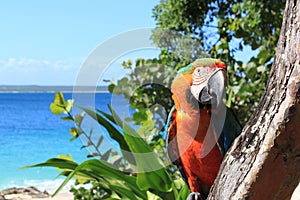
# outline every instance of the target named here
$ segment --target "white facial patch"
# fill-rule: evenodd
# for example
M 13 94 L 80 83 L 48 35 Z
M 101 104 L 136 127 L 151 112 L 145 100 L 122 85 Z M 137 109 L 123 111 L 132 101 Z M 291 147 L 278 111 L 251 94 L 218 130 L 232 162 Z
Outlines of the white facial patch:
M 198 99 L 200 94 L 200 93 L 204 87 L 208 85 L 208 82 L 209 80 L 214 74 L 223 69 L 207 67 L 196 67 L 193 73 L 192 78 L 193 76 L 193 81 L 191 87 L 191 92 L 196 99 Z

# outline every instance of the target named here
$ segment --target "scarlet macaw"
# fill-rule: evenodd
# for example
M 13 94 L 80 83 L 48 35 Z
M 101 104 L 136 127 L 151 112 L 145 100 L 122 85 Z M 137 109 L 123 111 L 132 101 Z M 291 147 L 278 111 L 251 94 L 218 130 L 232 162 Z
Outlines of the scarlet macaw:
M 241 133 L 241 126 L 237 119 L 230 109 L 226 107 L 223 101 L 225 92 L 226 70 L 226 64 L 216 59 L 205 58 L 199 59 L 178 71 L 179 75 L 174 80 L 171 87 L 172 95 L 175 105 L 172 109 L 169 115 L 167 125 L 168 129 L 167 146 L 169 157 L 174 164 L 176 164 L 183 178 L 187 183 L 192 193 L 188 197 L 188 199 L 204 199 L 207 197 L 209 190 L 213 184 L 218 172 L 224 156 L 234 140 Z

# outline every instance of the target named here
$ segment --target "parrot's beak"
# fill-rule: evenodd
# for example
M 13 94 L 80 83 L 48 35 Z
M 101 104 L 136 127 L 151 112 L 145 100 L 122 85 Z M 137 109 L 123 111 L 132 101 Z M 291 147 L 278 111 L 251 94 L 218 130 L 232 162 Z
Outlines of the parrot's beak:
M 223 102 L 225 91 L 225 71 L 221 69 L 217 71 L 209 78 L 209 79 L 206 84 L 202 85 L 197 85 L 199 86 L 193 85 L 191 87 L 191 91 L 195 98 L 197 98 L 200 103 L 205 104 L 211 104 L 217 107 Z

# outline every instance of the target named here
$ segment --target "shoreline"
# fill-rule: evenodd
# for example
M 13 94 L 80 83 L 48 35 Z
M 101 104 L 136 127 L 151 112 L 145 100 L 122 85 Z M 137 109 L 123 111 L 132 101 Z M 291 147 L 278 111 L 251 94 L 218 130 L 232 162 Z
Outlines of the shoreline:
M 0 94 L 6 94 L 6 93 L 10 94 L 14 93 L 13 94 L 21 93 L 19 94 L 25 93 L 29 93 L 27 94 L 34 93 L 49 93 L 54 94 L 58 91 L 0 91 Z M 83 94 L 98 93 L 109 93 L 109 91 L 60 91 L 63 93 L 74 93 Z
M 25 200 L 29 199 L 42 200 L 71 200 L 74 198 L 72 193 L 67 190 L 63 190 L 60 192 L 54 197 L 50 196 L 53 195 L 47 190 L 42 191 L 33 186 L 29 186 L 31 187 L 14 187 L 5 189 L 0 191 L 0 200 L 16 200 L 20 199 Z
M 54 193 L 59 187 L 64 180 L 65 179 L 56 179 L 52 180 L 29 180 L 19 184 L 12 184 L 2 185 L 2 187 L 0 187 L 0 200 L 21 200 L 19 199 L 25 200 L 29 199 L 42 200 L 70 200 L 74 199 L 73 197 L 73 193 L 70 192 L 71 187 L 75 185 L 75 180 L 70 180 L 55 197 L 51 197 Z
M 95 86 L 51 86 L 44 85 L 46 86 L 40 85 L 0 85 L 0 93 L 54 93 L 58 91 L 59 91 L 67 93 L 106 93 L 110 91 L 108 91 L 108 87 L 107 85 Z

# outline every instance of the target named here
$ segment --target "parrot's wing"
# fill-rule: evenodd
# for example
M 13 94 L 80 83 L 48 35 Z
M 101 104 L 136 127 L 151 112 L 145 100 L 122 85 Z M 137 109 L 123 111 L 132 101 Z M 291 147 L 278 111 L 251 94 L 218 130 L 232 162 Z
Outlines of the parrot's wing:
M 242 127 L 239 121 L 233 111 L 229 108 L 227 108 L 226 112 L 226 116 L 224 125 L 222 131 L 221 136 L 219 139 L 219 143 L 222 148 L 223 153 L 225 154 L 231 146 L 236 137 L 238 137 L 240 134 L 242 130 Z
M 183 166 L 181 161 L 179 152 L 178 147 L 176 136 L 177 132 L 176 119 L 177 112 L 174 105 L 174 107 L 170 111 L 167 123 L 168 129 L 167 140 L 166 138 L 167 144 L 167 149 L 168 155 L 173 164 L 177 166 L 183 179 L 187 184 L 187 177 L 184 170 L 183 171 Z

